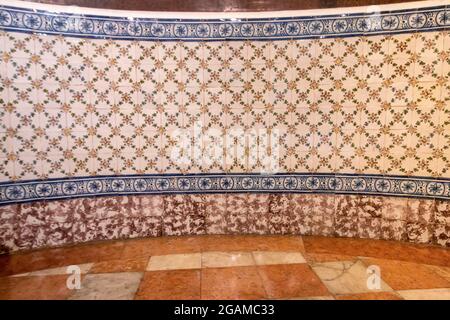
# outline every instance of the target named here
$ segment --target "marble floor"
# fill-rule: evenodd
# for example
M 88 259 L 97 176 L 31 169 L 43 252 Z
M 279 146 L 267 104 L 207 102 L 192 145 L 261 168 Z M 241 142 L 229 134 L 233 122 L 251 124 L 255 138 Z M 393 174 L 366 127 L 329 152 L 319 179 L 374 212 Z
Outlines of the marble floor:
M 388 241 L 337 238 L 286 236 L 218 236 L 170 237 L 101 242 L 0 256 L 0 299 L 360 299 L 450 299 L 450 249 Z M 79 289 L 68 288 L 78 281 L 80 285 Z M 73 264 L 80 276 L 74 279 L 73 269 Z M 372 278 L 374 269 L 381 277 Z

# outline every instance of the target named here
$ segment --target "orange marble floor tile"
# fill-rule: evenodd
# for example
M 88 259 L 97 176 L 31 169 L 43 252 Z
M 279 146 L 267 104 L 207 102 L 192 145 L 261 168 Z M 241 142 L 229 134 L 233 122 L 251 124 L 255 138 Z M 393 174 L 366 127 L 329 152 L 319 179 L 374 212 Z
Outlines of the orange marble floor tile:
M 255 266 L 246 266 L 244 267 L 212 268 L 202 269 L 201 298 L 204 299 L 227 299 L 262 299 L 266 297 L 266 294 L 260 277 Z
M 90 273 L 105 273 L 128 272 L 141 272 L 145 271 L 148 263 L 148 258 L 138 258 L 136 259 L 121 259 L 105 261 L 97 262 L 93 265 L 89 272 Z
M 120 241 L 106 241 L 93 244 L 87 244 L 70 248 L 66 254 L 67 259 L 76 259 L 77 256 L 83 260 L 83 263 L 102 261 L 109 260 L 120 259 L 124 248 L 124 242 Z
M 371 257 L 386 259 L 390 259 L 446 266 L 450 266 L 450 250 L 446 248 L 392 241 L 365 239 L 339 238 L 312 236 L 307 236 L 303 238 L 304 247 L 307 253 L 322 253 Z
M 254 239 L 250 240 L 249 236 L 233 235 L 228 236 L 226 235 L 214 235 L 212 236 L 202 237 L 201 247 L 203 252 L 212 251 L 252 251 L 255 247 Z
M 364 264 L 368 266 L 371 265 L 375 265 L 380 267 L 381 277 L 392 289 L 397 290 L 421 289 L 442 288 L 450 288 L 450 282 L 439 275 L 431 268 L 426 265 L 400 261 L 380 259 L 363 259 Z
M 204 236 L 171 236 L 167 237 L 156 238 L 157 243 L 155 255 L 157 254 L 161 255 L 162 254 L 171 254 L 194 253 L 201 252 L 201 245 Z
M 201 252 L 201 246 L 202 236 L 182 236 L 178 237 L 172 236 L 174 237 L 163 237 L 144 239 L 129 240 L 124 242 L 124 248 L 121 257 L 123 259 L 130 259 L 144 257 L 149 257 L 152 255 L 163 255 L 183 253 L 188 253 Z
M 66 287 L 67 275 L 54 275 L 52 276 L 17 277 L 0 278 L 0 300 L 61 300 L 65 299 L 73 292 Z
M 297 251 L 304 252 L 302 240 L 300 236 L 281 236 L 259 235 L 216 235 L 212 236 L 201 236 L 202 242 L 201 240 L 202 251 L 257 251 L 261 250 L 268 251 Z
M 400 296 L 395 293 L 391 292 L 373 292 L 368 293 L 360 293 L 356 294 L 342 295 L 336 296 L 337 301 L 338 300 L 403 300 Z
M 33 251 L 14 254 L 0 257 L 0 276 L 16 274 L 39 270 L 65 266 L 75 264 L 81 264 L 106 260 L 118 259 L 122 255 L 123 243 L 116 241 L 109 241 L 107 242 L 100 242 L 63 247 L 59 248 L 43 249 Z
M 258 270 L 269 298 L 282 298 L 322 296 L 329 296 L 330 294 L 325 286 L 318 277 L 307 264 L 292 264 L 288 265 L 276 265 L 258 266 Z
M 259 241 L 258 245 L 256 250 L 273 251 L 296 251 L 305 252 L 304 245 L 302 239 L 302 237 L 298 236 L 288 236 L 285 235 L 281 236 L 262 236 L 258 239 Z M 249 240 L 252 241 L 252 239 Z
M 156 243 L 153 238 L 149 239 L 144 239 L 128 240 L 124 242 L 124 248 L 122 252 L 121 259 L 149 258 L 155 252 Z
M 53 254 L 52 250 L 44 249 L 42 250 L 35 251 L 4 256 L 1 257 L 0 268 L 0 276 L 4 276 L 22 273 L 39 270 L 62 266 L 64 258 L 60 255 L 56 254 Z
M 153 271 L 145 273 L 135 297 L 138 300 L 193 300 L 200 299 L 200 270 L 191 269 L 193 270 L 181 270 L 159 271 Z
M 308 263 L 320 263 L 325 262 L 346 261 L 353 261 L 359 258 L 357 258 L 357 257 L 345 255 L 333 254 L 329 254 L 323 253 L 325 254 L 317 253 L 306 253 L 304 257 Z
M 124 249 L 122 255 L 122 259 L 130 259 L 138 257 L 149 257 L 152 255 L 162 255 L 184 253 L 192 253 L 204 251 L 256 251 L 260 250 L 273 251 L 297 251 L 304 252 L 302 240 L 300 236 L 276 236 L 242 235 L 201 235 L 199 236 L 170 236 L 147 239 L 140 239 L 124 241 Z

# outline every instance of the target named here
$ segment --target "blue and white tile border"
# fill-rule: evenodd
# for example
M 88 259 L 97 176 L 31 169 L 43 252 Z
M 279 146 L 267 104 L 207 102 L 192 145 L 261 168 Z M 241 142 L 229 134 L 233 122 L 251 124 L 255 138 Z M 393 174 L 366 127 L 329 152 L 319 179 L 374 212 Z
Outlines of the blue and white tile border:
M 149 175 L 86 177 L 1 183 L 0 188 L 0 205 L 14 203 L 82 197 L 127 195 L 154 194 L 198 194 L 221 193 L 311 193 L 379 195 L 438 199 L 450 200 L 450 179 L 434 179 L 430 178 L 372 175 L 332 174 L 276 174 L 272 175 L 250 174 L 190 174 L 185 175 Z
M 54 34 L 79 37 L 136 40 L 169 41 L 181 40 L 186 41 L 243 40 L 280 40 L 385 34 L 421 31 L 444 30 L 450 28 L 450 8 L 445 5 L 429 7 L 386 11 L 329 15 L 265 18 L 186 19 L 175 19 L 103 16 L 98 15 L 57 12 L 35 9 L 15 7 L 0 4 L 0 30 L 35 33 Z

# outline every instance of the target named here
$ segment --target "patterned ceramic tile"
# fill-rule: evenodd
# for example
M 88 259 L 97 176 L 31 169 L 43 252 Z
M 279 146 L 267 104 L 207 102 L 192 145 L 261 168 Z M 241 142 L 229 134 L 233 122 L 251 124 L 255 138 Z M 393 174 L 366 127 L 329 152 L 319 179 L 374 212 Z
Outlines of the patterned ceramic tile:
M 438 139 L 444 139 L 443 123 L 445 112 L 442 89 L 448 78 L 445 74 L 445 33 L 438 32 L 367 37 L 293 41 L 225 43 L 167 42 L 161 43 L 124 41 L 67 39 L 55 36 L 36 36 L 7 32 L 8 41 L 14 44 L 5 53 L 2 66 L 4 79 L 3 100 L 10 106 L 2 118 L 2 126 L 9 134 L 11 146 L 4 154 L 13 162 L 13 174 L 5 169 L 5 176 L 23 179 L 92 175 L 211 171 L 260 172 L 264 166 L 260 164 L 265 145 L 253 139 L 251 134 L 242 140 L 241 135 L 248 130 L 278 130 L 278 163 L 280 172 L 312 172 L 381 173 L 405 175 L 445 176 L 447 157 L 436 160 L 446 146 Z M 207 151 L 199 147 L 200 160 L 191 159 L 183 166 L 172 158 L 174 143 L 179 142 L 173 135 L 175 130 L 192 128 L 196 122 L 202 123 L 204 129 L 217 131 L 214 135 L 225 148 L 214 151 L 219 154 L 230 154 L 222 160 L 201 160 Z M 205 146 L 210 139 L 204 134 L 197 143 Z M 195 144 L 183 151 L 192 156 Z M 290 59 L 300 58 L 302 63 L 293 63 Z
M 390 29 L 380 32 L 377 15 L 355 20 L 353 16 L 334 17 L 324 21 L 300 16 L 284 25 L 281 19 L 255 26 L 256 21 L 194 21 L 188 29 L 183 21 L 158 23 L 144 19 L 133 25 L 119 18 L 79 22 L 80 17 L 59 14 L 57 23 L 39 23 L 46 13 L 1 8 L 0 40 L 0 181 L 9 183 L 0 186 L 0 204 L 13 204 L 18 201 L 43 200 L 38 203 L 5 207 L 16 211 L 16 216 L 2 224 L 2 247 L 22 249 L 101 239 L 170 235 L 238 233 L 331 235 L 404 240 L 448 245 L 448 207 L 450 162 L 449 61 L 450 41 L 445 8 L 413 10 L 400 13 L 405 23 L 394 24 L 395 11 L 379 19 Z M 266 176 L 259 173 L 305 173 L 311 176 Z M 82 33 L 87 35 L 100 31 L 101 38 L 81 38 L 65 36 Z M 419 198 L 378 197 L 373 194 L 411 196 Z M 79 199 L 74 196 L 95 196 L 101 194 L 107 197 Z M 85 179 L 100 176 L 110 176 L 102 181 Z M 420 10 L 430 16 L 426 24 Z M 50 184 L 41 180 L 62 179 Z M 219 41 L 204 41 L 219 35 Z M 249 175 L 242 178 L 228 173 Z M 11 10 L 20 18 L 12 19 Z

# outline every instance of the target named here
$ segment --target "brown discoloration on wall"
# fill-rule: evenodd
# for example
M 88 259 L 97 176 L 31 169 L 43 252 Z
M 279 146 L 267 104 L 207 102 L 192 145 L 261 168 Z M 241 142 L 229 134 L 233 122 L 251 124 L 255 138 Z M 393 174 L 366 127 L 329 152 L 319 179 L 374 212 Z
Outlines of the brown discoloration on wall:
M 138 197 L 132 196 L 124 196 L 123 195 L 122 200 L 119 204 L 120 204 L 121 209 L 120 209 L 122 216 L 127 217 L 137 217 L 141 216 L 141 204 Z
M 415 243 L 429 243 L 431 240 L 432 235 L 431 230 L 432 226 L 418 222 L 407 222 L 406 225 L 406 231 L 407 241 L 409 241 Z
M 425 224 L 432 223 L 436 222 L 437 210 L 436 211 L 437 205 L 437 201 L 426 199 L 408 199 L 406 215 L 406 219 L 408 222 L 412 222 L 421 224 Z
M 21 225 L 26 226 L 41 226 L 46 225 L 48 209 L 46 201 L 40 201 L 40 202 L 20 204 L 18 210 L 17 222 Z
M 381 237 L 381 228 L 384 199 L 383 197 L 369 196 L 361 196 L 357 205 L 357 213 L 358 217 L 357 228 L 358 228 L 357 233 L 359 238 L 380 239 Z
M 206 206 L 205 211 L 205 232 L 208 234 L 225 234 L 227 226 L 226 219 L 226 195 L 220 194 L 215 195 L 205 195 L 204 197 Z
M 450 247 L 450 202 L 448 201 L 436 200 L 435 205 L 435 209 L 434 213 L 435 221 L 432 238 L 433 242 L 439 245 Z
M 361 196 L 359 201 L 358 210 L 358 217 L 363 218 L 369 219 L 376 218 L 381 218 L 382 214 L 382 211 L 384 203 L 384 198 L 382 197 L 370 196 Z
M 201 234 L 205 234 L 205 204 L 198 196 L 180 195 L 167 195 L 163 197 L 164 207 L 164 214 L 162 218 L 163 224 L 163 228 L 162 233 L 165 235 L 178 235 Z
M 188 234 L 193 234 L 198 235 L 205 234 L 206 228 L 205 230 L 206 221 L 205 223 L 206 209 L 206 203 L 203 195 L 189 195 L 187 201 L 188 206 L 187 206 L 189 218 L 190 220 Z
M 439 224 L 434 226 L 433 237 L 433 244 L 442 245 L 440 246 L 450 247 L 450 225 L 445 225 Z
M 358 216 L 360 201 L 360 196 L 356 195 L 336 195 L 335 198 L 335 214 L 338 218 L 338 216 L 347 217 L 353 217 L 357 218 Z
M 248 206 L 248 222 L 249 224 L 248 229 L 248 233 L 253 234 L 266 234 L 269 221 L 269 209 L 270 195 L 266 194 L 249 194 L 247 208 Z
M 408 199 L 404 198 L 386 197 L 383 202 L 382 218 L 389 220 L 398 220 L 405 221 L 407 216 L 407 207 Z
M 226 210 L 225 217 L 227 225 L 226 230 L 227 234 L 243 234 L 248 233 L 248 224 L 249 226 L 248 217 L 248 194 L 227 194 L 226 197 Z
M 290 224 L 290 233 L 295 234 L 304 234 L 306 235 L 311 233 L 311 228 L 308 222 L 310 218 L 311 210 L 311 196 L 306 194 L 293 194 L 292 197 L 293 208 L 292 208 Z
M 288 234 L 289 230 L 290 219 L 289 218 L 293 208 L 293 204 L 291 200 L 293 195 L 287 194 L 270 194 L 269 201 L 268 220 L 268 226 L 267 224 L 269 234 Z
M 405 241 L 407 240 L 407 236 L 405 230 L 405 221 L 397 220 L 382 219 L 381 222 L 381 239 L 388 240 Z
M 17 220 L 18 215 L 19 205 L 14 204 L 12 205 L 4 206 L 0 207 L 0 254 L 9 252 L 16 249 L 15 240 L 16 235 L 17 231 L 16 229 L 18 225 Z
M 358 218 L 359 200 L 360 196 L 356 196 L 352 195 L 348 196 L 338 195 L 334 197 L 336 198 L 335 207 L 335 235 L 343 237 L 358 237 Z
M 47 210 L 47 204 L 46 200 L 41 202 L 33 203 L 20 204 L 18 210 L 18 217 L 16 221 L 17 225 L 16 227 L 15 242 L 16 246 L 20 248 L 29 249 L 40 247 L 47 246 L 47 241 L 49 230 L 46 222 Z
M 335 224 L 335 218 L 334 214 L 335 204 L 335 197 L 332 193 L 332 195 L 311 195 L 313 204 L 312 209 L 312 218 L 311 235 L 319 235 L 330 236 L 334 234 Z
M 142 216 L 151 217 L 158 216 L 162 216 L 164 212 L 164 205 L 163 196 L 157 195 L 149 197 L 145 196 L 134 196 L 134 197 L 137 201 L 139 204 L 138 206 L 140 211 L 140 215 Z
M 358 236 L 359 238 L 380 239 L 381 237 L 381 223 L 382 219 L 380 218 L 374 217 L 376 218 L 358 218 Z
M 324 194 L 262 194 L 238 193 L 237 194 L 179 195 L 151 195 L 74 199 L 1 206 L 0 211 L 0 244 L 2 252 L 33 249 L 43 247 L 53 247 L 98 240 L 106 240 L 126 238 L 153 237 L 164 235 L 239 234 L 284 234 L 350 237 L 404 241 L 431 244 L 450 247 L 449 203 L 440 200 Z
M 95 204 L 93 209 L 96 215 L 95 218 L 98 219 L 110 219 L 123 217 L 123 212 L 124 210 L 122 206 L 123 203 L 126 204 L 126 199 L 123 199 L 123 197 L 96 197 Z
M 436 200 L 435 205 L 436 210 L 434 212 L 435 214 L 434 219 L 436 223 L 444 225 L 450 225 L 450 201 L 448 201 Z

